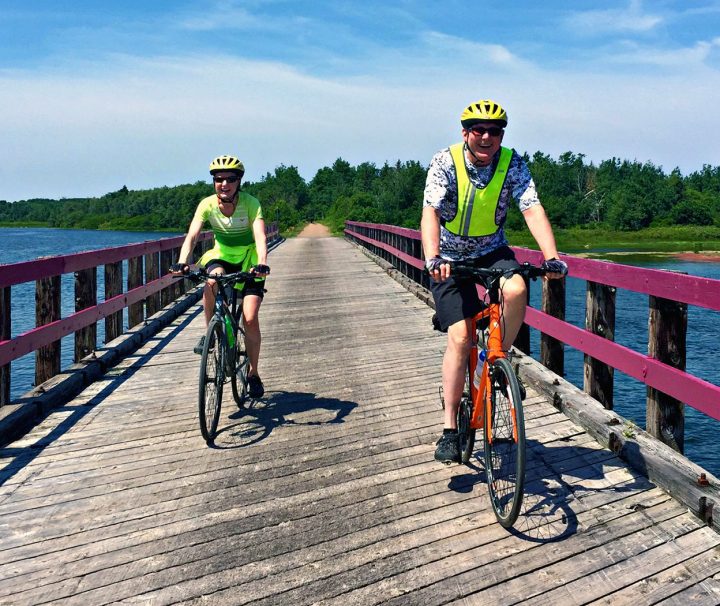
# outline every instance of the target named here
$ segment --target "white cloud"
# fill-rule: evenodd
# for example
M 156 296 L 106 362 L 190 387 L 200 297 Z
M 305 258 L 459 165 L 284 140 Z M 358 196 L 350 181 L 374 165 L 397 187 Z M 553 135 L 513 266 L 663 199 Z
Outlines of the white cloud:
M 677 68 L 681 70 L 692 70 L 703 65 L 710 59 L 713 49 L 720 49 L 720 37 L 707 41 L 699 41 L 690 47 L 681 47 L 672 49 L 652 47 L 638 44 L 625 44 L 619 47 L 615 53 L 607 58 L 609 62 L 621 64 L 653 65 L 662 67 Z
M 664 22 L 663 16 L 644 13 L 641 0 L 630 0 L 628 7 L 623 9 L 590 10 L 573 12 L 565 20 L 566 25 L 573 31 L 579 34 L 595 36 L 602 35 L 610 32 L 627 33 L 638 33 L 651 31 Z
M 5 145 L 0 147 L 0 199 L 100 195 L 127 185 L 131 190 L 205 180 L 208 161 L 220 153 L 238 153 L 246 163 L 249 179 L 257 180 L 280 164 L 298 166 L 306 180 L 340 156 L 353 163 L 417 160 L 426 165 L 433 153 L 459 136 L 459 114 L 469 101 L 490 96 L 505 105 L 511 118 L 505 142 L 521 151 L 541 151 L 555 156 L 566 151 L 584 153 L 595 162 L 614 157 L 651 161 L 669 170 L 677 166 L 687 173 L 705 164 L 720 165 L 720 145 L 711 137 L 699 144 L 697 134 L 720 132 L 720 117 L 715 109 L 720 73 L 703 65 L 700 51 L 689 69 L 665 69 L 656 75 L 568 70 L 526 62 L 501 46 L 466 43 L 453 37 L 428 33 L 429 44 L 399 60 L 395 52 L 373 54 L 358 70 L 360 77 L 314 76 L 279 62 L 254 61 L 235 57 L 172 56 L 143 59 L 117 55 L 100 64 L 78 66 L 65 73 L 0 71 L 0 127 Z M 446 61 L 459 46 L 478 54 L 480 67 Z M 682 132 L 672 129 L 681 120 Z

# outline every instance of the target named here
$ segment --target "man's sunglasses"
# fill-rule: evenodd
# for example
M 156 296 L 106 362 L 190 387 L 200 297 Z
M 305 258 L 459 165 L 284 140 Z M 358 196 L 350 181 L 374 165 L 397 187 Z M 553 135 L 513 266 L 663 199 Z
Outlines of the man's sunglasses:
M 503 133 L 503 129 L 500 127 L 490 127 L 486 128 L 484 127 L 478 126 L 470 129 L 468 131 L 479 137 L 481 137 L 486 133 L 493 137 L 498 137 Z
M 232 184 L 238 182 L 241 178 L 235 175 L 230 175 L 232 176 L 213 176 L 213 181 L 216 183 L 221 183 L 226 181 L 228 183 Z

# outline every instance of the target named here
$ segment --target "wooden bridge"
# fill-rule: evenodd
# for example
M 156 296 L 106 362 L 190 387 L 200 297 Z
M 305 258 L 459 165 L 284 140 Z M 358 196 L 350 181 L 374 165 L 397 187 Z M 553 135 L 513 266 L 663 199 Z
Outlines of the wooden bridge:
M 577 420 L 591 416 L 585 396 L 526 357 L 521 358 L 521 372 L 529 386 L 526 407 L 529 454 L 527 497 L 515 530 L 508 532 L 496 523 L 487 498 L 481 456 L 469 466 L 444 466 L 433 461 L 434 443 L 441 429 L 438 389 L 445 337 L 430 328 L 431 309 L 349 242 L 337 238 L 296 239 L 283 243 L 269 257 L 273 271 L 262 310 L 264 399 L 248 411 L 237 411 L 228 393 L 216 447 L 210 450 L 200 436 L 196 414 L 198 357 L 191 350 L 204 328 L 197 304 L 22 437 L 0 450 L 0 604 L 343 604 L 720 604 L 720 534 L 627 462 L 627 443 L 614 455 L 557 408 L 561 407 Z M 554 398 L 539 388 L 549 383 Z

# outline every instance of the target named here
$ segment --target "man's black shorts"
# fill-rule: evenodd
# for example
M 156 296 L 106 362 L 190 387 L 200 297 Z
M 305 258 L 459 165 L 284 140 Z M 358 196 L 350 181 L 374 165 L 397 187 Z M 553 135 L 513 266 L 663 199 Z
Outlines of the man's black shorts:
M 242 297 L 249 295 L 253 295 L 258 296 L 262 299 L 265 293 L 264 285 L 266 284 L 264 279 L 261 281 L 250 280 L 242 283 L 241 293 Z M 243 270 L 241 265 L 233 264 L 223 260 L 216 260 L 214 259 L 207 262 L 204 269 L 209 273 L 211 273 L 213 268 L 222 267 L 226 273 L 231 273 Z
M 430 281 L 431 291 L 435 302 L 436 314 L 442 332 L 447 331 L 448 327 L 466 318 L 471 318 L 479 312 L 483 307 L 477 292 L 476 283 L 471 279 L 459 279 L 451 275 L 449 279 L 444 282 Z M 483 256 L 473 259 L 473 263 L 481 267 L 508 269 L 520 267 L 512 250 L 508 247 L 502 247 Z

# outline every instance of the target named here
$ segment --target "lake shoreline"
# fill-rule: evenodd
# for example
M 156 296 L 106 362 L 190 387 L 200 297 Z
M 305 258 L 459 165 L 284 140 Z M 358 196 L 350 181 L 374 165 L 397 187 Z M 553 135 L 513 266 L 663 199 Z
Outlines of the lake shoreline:
M 635 258 L 644 258 L 648 260 L 661 259 L 675 259 L 683 261 L 699 262 L 704 263 L 720 263 L 720 251 L 709 251 L 697 252 L 687 251 L 683 252 L 673 251 L 639 251 L 625 250 L 623 251 L 614 251 L 598 253 L 593 251 L 581 252 L 574 252 L 566 253 L 570 256 L 574 256 L 584 258 L 590 258 L 596 260 L 611 260 L 616 259 L 620 261 L 624 258 L 632 257 Z

